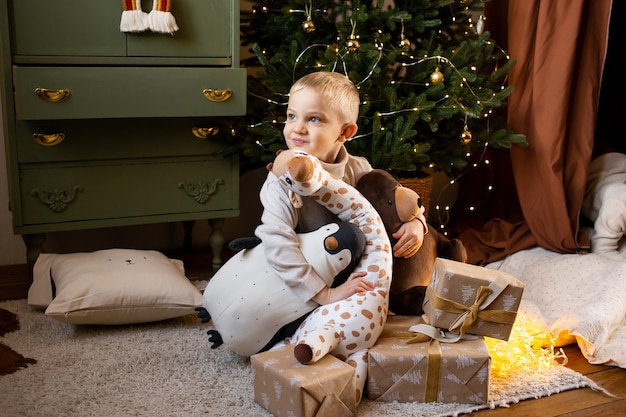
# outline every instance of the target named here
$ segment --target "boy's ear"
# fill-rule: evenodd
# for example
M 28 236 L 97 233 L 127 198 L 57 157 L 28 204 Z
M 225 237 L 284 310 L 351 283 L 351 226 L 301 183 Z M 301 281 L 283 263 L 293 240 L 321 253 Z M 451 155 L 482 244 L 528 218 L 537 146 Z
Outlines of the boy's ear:
M 358 126 L 354 123 L 352 122 L 348 122 L 350 123 L 345 124 L 342 131 L 341 136 L 344 142 L 350 139 L 356 134 L 358 130 Z

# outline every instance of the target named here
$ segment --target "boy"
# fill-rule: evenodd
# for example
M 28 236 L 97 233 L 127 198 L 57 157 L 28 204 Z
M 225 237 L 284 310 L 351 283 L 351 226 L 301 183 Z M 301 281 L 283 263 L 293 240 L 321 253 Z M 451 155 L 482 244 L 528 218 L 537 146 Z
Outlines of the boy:
M 351 156 L 343 145 L 356 134 L 360 100 L 359 93 L 351 81 L 344 75 L 332 72 L 316 72 L 307 75 L 296 81 L 290 90 L 286 121 L 283 133 L 288 148 L 301 150 L 318 158 L 328 172 L 354 186 L 361 176 L 373 169 L 366 158 Z M 321 305 L 341 300 L 359 292 L 373 290 L 373 284 L 364 278 L 365 273 L 353 273 L 346 282 L 335 288 L 328 287 L 307 262 L 299 249 L 296 232 L 307 232 L 337 220 L 334 215 L 318 204 L 305 198 L 301 208 L 295 208 L 278 182 L 278 178 L 270 172 L 261 189 L 260 196 L 264 211 L 255 233 L 263 242 L 267 261 L 303 302 L 312 300 Z M 411 257 L 420 247 L 427 228 L 425 219 L 422 213 L 420 217 L 407 222 L 392 236 L 399 240 L 393 248 L 395 257 Z

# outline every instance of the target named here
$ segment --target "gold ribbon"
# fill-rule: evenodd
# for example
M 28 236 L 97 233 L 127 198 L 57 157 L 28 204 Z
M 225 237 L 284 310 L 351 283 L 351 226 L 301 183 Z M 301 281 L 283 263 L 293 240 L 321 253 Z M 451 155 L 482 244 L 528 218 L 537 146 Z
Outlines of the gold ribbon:
M 481 286 L 478 291 L 475 302 L 469 307 L 455 301 L 438 296 L 430 286 L 427 286 L 426 296 L 436 309 L 460 315 L 460 317 L 450 326 L 449 330 L 456 333 L 465 334 L 466 329 L 470 326 L 479 318 L 485 321 L 506 324 L 513 324 L 516 317 L 516 312 L 501 310 L 480 310 L 481 305 L 493 291 L 490 287 Z
M 426 380 L 426 387 L 424 399 L 425 402 L 436 402 L 438 398 L 440 374 L 441 370 L 441 363 L 442 355 L 439 341 L 435 340 L 431 340 L 428 347 L 427 375 Z

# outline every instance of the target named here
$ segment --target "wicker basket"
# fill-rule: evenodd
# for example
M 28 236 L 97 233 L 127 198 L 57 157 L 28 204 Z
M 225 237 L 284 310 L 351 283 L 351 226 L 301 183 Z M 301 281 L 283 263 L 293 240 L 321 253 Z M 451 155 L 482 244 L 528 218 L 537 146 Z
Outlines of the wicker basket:
M 400 184 L 417 192 L 421 198 L 422 204 L 425 208 L 425 215 L 427 219 L 430 205 L 430 199 L 432 190 L 433 182 L 433 175 L 428 175 L 424 177 L 402 178 L 398 180 Z

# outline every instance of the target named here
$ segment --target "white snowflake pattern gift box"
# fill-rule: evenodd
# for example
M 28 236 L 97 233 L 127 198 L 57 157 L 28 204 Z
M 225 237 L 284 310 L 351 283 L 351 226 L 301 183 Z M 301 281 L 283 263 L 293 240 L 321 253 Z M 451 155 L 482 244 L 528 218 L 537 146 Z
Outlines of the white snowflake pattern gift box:
M 317 362 L 309 365 L 302 365 L 294 358 L 294 345 L 288 345 L 275 350 L 261 353 L 251 356 L 251 363 L 253 371 L 255 401 L 275 416 L 280 417 L 356 417 L 356 391 L 355 368 L 338 359 L 331 355 L 327 355 Z
M 504 272 L 445 259 L 437 258 L 431 283 L 428 287 L 424 301 L 423 308 L 430 325 L 456 334 L 470 334 L 486 336 L 508 341 L 517 313 L 524 290 L 524 284 L 510 274 Z
M 429 342 L 407 343 L 408 339 L 391 337 L 387 338 L 379 338 L 376 345 L 368 351 L 368 377 L 366 387 L 367 396 L 370 400 L 388 402 L 430 402 L 483 404 L 487 402 L 489 383 L 491 360 L 485 341 L 482 337 L 475 337 L 471 340 L 461 340 L 455 343 L 443 343 L 433 340 Z

